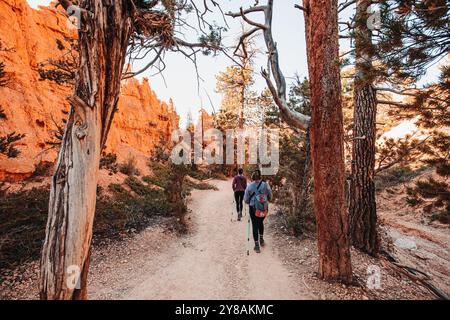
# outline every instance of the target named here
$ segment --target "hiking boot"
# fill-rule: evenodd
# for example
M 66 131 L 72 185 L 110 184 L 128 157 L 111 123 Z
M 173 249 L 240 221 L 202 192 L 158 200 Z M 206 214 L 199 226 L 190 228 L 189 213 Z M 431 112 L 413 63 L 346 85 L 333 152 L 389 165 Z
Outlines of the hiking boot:
M 262 248 L 265 244 L 265 243 L 264 239 L 262 235 L 260 235 L 260 240 L 259 241 Z
M 260 253 L 261 252 L 259 243 L 257 241 L 255 244 L 254 250 L 256 253 Z

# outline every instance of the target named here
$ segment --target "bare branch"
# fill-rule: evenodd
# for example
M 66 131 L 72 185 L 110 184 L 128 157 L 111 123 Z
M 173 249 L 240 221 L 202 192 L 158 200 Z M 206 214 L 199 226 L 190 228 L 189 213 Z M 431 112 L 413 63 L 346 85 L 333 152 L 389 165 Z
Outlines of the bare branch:
M 341 58 L 342 58 L 347 55 L 351 54 L 356 50 L 354 49 L 351 50 L 343 53 L 338 57 Z
M 136 72 L 127 72 L 127 73 L 123 75 L 122 79 L 126 79 L 134 77 L 144 72 L 152 66 L 159 60 L 164 49 L 165 48 L 161 47 L 154 58 L 144 67 L 138 71 Z
M 347 1 L 343 3 L 339 4 L 338 9 L 338 13 L 340 13 L 349 7 L 355 4 L 356 4 L 356 0 L 350 0 L 348 1 Z
M 309 14 L 309 10 L 303 6 L 301 5 L 296 4 L 295 6 L 294 4 L 294 7 L 305 12 L 307 14 Z
M 383 100 L 377 100 L 377 104 L 381 104 L 390 105 L 394 106 L 407 108 L 409 106 L 406 104 L 404 104 L 400 102 L 391 101 Z
M 373 88 L 377 91 L 382 91 L 389 92 L 400 95 L 411 96 L 416 97 L 420 95 L 412 93 L 405 92 L 409 89 L 401 90 L 396 90 L 392 88 L 384 87 L 375 87 L 377 88 Z
M 253 11 L 245 10 L 244 11 L 242 7 L 240 8 L 240 12 L 239 14 L 233 13 L 229 13 L 228 15 L 234 18 L 239 16 L 243 18 L 244 21 L 253 26 L 264 30 L 268 28 L 268 26 L 263 24 L 258 23 L 251 20 L 246 16 L 246 11 L 247 13 L 247 14 L 251 12 L 256 12 L 258 11 Z M 266 12 L 265 9 L 261 12 Z
M 284 97 L 280 97 L 277 90 L 273 84 L 267 71 L 261 69 L 261 74 L 266 81 L 268 87 L 274 99 L 274 101 L 279 108 L 283 116 L 283 120 L 287 123 L 292 126 L 306 131 L 308 129 L 310 121 L 310 117 L 290 109 Z
M 251 29 L 243 34 L 241 36 L 234 52 L 235 55 L 239 55 L 238 52 L 238 51 L 241 46 L 244 55 L 246 56 L 247 54 L 246 47 L 245 49 L 244 41 L 251 36 L 256 32 L 262 29 L 256 27 L 252 29 Z
M 254 6 L 242 11 L 242 7 L 239 13 L 234 13 L 230 12 L 225 15 L 227 15 L 234 18 L 242 16 L 242 14 L 246 15 L 247 14 L 257 12 L 264 12 L 267 8 L 267 6 Z
M 401 90 L 396 90 L 392 88 L 384 87 L 378 87 L 374 89 L 378 91 L 390 92 L 399 95 L 415 97 L 421 97 L 421 95 L 417 93 L 406 92 L 409 90 L 418 90 L 415 88 L 413 88 Z M 426 99 L 433 100 L 441 102 L 447 103 L 447 101 L 443 99 L 440 99 L 435 97 L 431 97 L 427 96 Z
M 268 71 L 262 70 L 261 74 L 265 78 L 266 82 L 275 102 L 280 109 L 284 121 L 295 127 L 306 131 L 310 122 L 310 117 L 290 109 L 287 104 L 286 84 L 286 80 L 281 70 L 279 63 L 279 57 L 277 47 L 272 34 L 273 0 L 268 0 L 266 6 L 252 7 L 246 10 L 241 9 L 239 14 L 227 14 L 234 18 L 241 17 L 248 23 L 247 19 L 245 17 L 246 14 L 256 12 L 263 12 L 265 21 L 264 25 L 258 24 L 260 26 L 264 26 L 264 28 L 258 27 L 249 31 L 240 38 L 243 39 L 250 34 L 256 32 L 258 28 L 262 30 L 268 53 Z M 269 72 L 273 75 L 273 79 L 275 80 L 275 84 L 273 84 Z

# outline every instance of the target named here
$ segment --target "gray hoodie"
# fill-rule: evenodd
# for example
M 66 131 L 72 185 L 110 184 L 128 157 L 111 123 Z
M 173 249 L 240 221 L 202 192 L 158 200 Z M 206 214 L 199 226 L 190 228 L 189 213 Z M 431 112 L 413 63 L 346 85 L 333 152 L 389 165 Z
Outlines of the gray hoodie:
M 250 204 L 248 205 L 253 206 L 255 205 L 256 197 L 257 187 L 261 180 L 257 181 L 255 181 L 248 185 L 245 191 L 244 199 L 245 203 Z M 272 192 L 270 187 L 268 183 L 264 181 L 263 180 L 259 188 L 258 194 L 263 194 L 267 195 L 269 201 L 270 200 L 272 199 Z

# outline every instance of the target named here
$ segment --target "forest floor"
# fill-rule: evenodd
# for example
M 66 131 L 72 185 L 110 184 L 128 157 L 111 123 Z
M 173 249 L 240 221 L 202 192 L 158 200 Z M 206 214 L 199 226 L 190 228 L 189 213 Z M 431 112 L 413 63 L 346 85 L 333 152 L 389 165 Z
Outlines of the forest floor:
M 179 236 L 170 225 L 170 220 L 160 219 L 141 233 L 135 234 L 121 241 L 107 241 L 93 248 L 89 285 L 89 299 L 431 299 L 435 298 L 430 292 L 394 269 L 383 259 L 373 259 L 352 249 L 352 260 L 356 283 L 352 286 L 323 282 L 317 276 L 318 257 L 316 243 L 313 235 L 305 235 L 296 239 L 287 232 L 282 222 L 282 216 L 275 214 L 269 216 L 266 223 L 266 245 L 260 254 L 253 253 L 253 246 L 247 247 L 247 215 L 238 223 L 234 214 L 232 222 L 233 203 L 230 181 L 213 181 L 219 190 L 194 190 L 190 199 L 188 217 L 189 233 Z M 409 230 L 415 230 L 410 221 L 409 229 L 399 228 L 394 222 L 390 225 L 389 214 L 383 208 L 380 213 L 384 232 L 394 245 L 395 240 L 404 237 L 414 237 L 416 249 L 393 248 L 396 257 L 403 263 L 410 264 L 430 274 L 433 283 L 444 291 L 448 290 L 450 261 L 449 252 L 448 230 L 426 230 L 433 227 L 418 224 L 417 228 L 426 228 L 419 233 Z M 11 276 L 0 284 L 0 299 L 37 299 L 38 262 L 30 262 L 11 272 Z M 377 266 L 381 272 L 380 288 L 371 290 L 367 288 L 368 266 Z M 439 241 L 433 242 L 428 234 L 439 235 Z M 247 248 L 251 253 L 247 256 Z

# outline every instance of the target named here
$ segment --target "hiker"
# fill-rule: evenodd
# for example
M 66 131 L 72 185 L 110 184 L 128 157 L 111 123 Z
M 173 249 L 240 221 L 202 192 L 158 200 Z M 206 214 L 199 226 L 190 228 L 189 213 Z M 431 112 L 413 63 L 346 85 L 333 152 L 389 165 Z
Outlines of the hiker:
M 232 183 L 232 187 L 234 192 L 234 196 L 236 204 L 236 208 L 238 216 L 238 221 L 241 221 L 243 208 L 243 203 L 244 195 L 247 185 L 247 181 L 243 173 L 244 172 L 242 168 L 238 168 L 238 173 L 234 178 Z
M 249 211 L 252 224 L 253 236 L 255 243 L 254 250 L 258 253 L 260 253 L 260 246 L 264 246 L 265 242 L 263 237 L 264 231 L 264 220 L 268 213 L 268 203 L 272 198 L 272 192 L 268 183 L 262 180 L 261 174 L 260 170 L 256 170 L 252 175 L 252 183 L 249 184 L 245 192 L 244 199 L 245 203 L 249 204 Z

